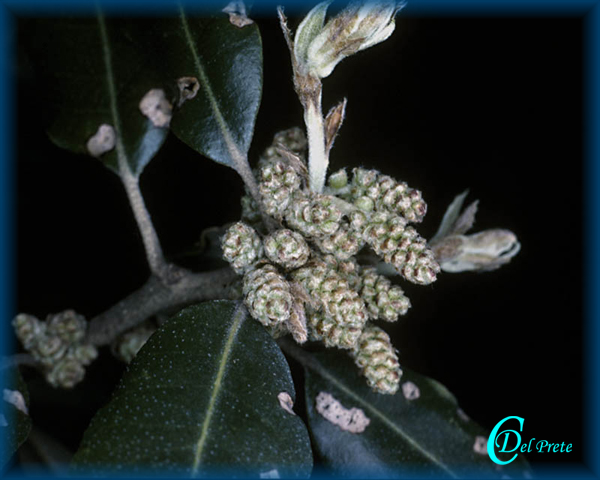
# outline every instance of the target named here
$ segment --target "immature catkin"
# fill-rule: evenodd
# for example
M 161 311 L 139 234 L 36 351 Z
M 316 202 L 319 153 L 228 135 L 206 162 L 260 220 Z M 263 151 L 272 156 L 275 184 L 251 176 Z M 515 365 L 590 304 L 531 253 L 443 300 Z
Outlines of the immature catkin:
M 55 335 L 68 344 L 71 344 L 82 341 L 86 332 L 87 324 L 85 318 L 81 315 L 77 314 L 74 310 L 67 310 L 51 316 L 47 319 L 47 330 L 49 335 Z
M 348 281 L 338 272 L 322 260 L 316 260 L 293 272 L 291 277 L 305 288 L 312 300 L 319 306 L 323 313 L 331 318 L 339 325 L 348 325 L 362 328 L 367 320 L 368 314 L 365 304 L 356 291 L 350 288 Z
M 85 375 L 85 369 L 81 362 L 73 355 L 67 355 L 53 366 L 46 374 L 46 380 L 55 387 L 72 388 L 77 384 L 82 381 Z
M 387 212 L 375 212 L 370 217 L 361 227 L 363 238 L 384 261 L 393 265 L 402 276 L 413 283 L 422 284 L 429 284 L 436 280 L 436 274 L 441 270 L 426 242 L 413 228 L 407 225 L 407 221 L 401 217 Z
M 228 229 L 222 240 L 223 257 L 230 263 L 232 267 L 238 274 L 242 274 L 253 266 L 263 255 L 263 249 L 261 240 L 256 231 L 251 227 L 242 222 L 237 222 Z
M 289 319 L 293 308 L 293 298 L 291 293 L 289 284 L 273 265 L 266 264 L 251 271 L 244 276 L 243 289 L 244 301 L 251 316 L 263 324 L 268 327 L 281 323 Z
M 344 349 L 351 349 L 355 347 L 363 329 L 354 325 L 348 325 L 340 324 L 330 317 L 321 312 L 313 312 L 308 318 L 309 331 L 312 339 L 322 341 L 328 347 L 336 347 Z
M 295 196 L 291 205 L 286 214 L 285 219 L 290 227 L 308 237 L 322 237 L 333 234 L 339 229 L 342 213 L 333 201 L 333 197 L 328 195 L 316 194 L 311 192 L 309 195 L 299 194 Z
M 381 319 L 392 322 L 397 320 L 400 315 L 405 315 L 410 307 L 410 301 L 404 294 L 403 290 L 399 286 L 393 285 L 389 279 L 377 273 L 375 267 L 364 268 L 361 273 L 362 285 L 360 294 L 368 308 L 370 319 Z
M 377 171 L 360 168 L 354 168 L 350 191 L 350 200 L 361 209 L 368 211 L 375 209 L 381 211 L 386 211 L 400 215 L 410 222 L 421 222 L 426 213 L 427 208 L 420 191 L 411 188 L 404 182 L 398 182 L 391 177 L 381 174 Z
M 264 240 L 264 247 L 266 257 L 273 262 L 287 269 L 299 268 L 307 262 L 310 255 L 310 250 L 308 245 L 304 238 L 300 234 L 288 229 L 280 229 L 266 236 Z
M 37 336 L 36 340 L 31 349 L 30 352 L 35 359 L 37 361 L 46 367 L 54 365 L 66 354 L 69 346 L 66 342 L 56 335 L 48 332 L 47 324 L 43 324 L 44 328 L 42 332 Z
M 342 224 L 338 230 L 333 234 L 322 237 L 315 240 L 316 244 L 322 253 L 334 255 L 337 258 L 341 260 L 347 260 L 357 254 L 364 245 L 364 242 L 359 234 L 348 225 Z
M 264 161 L 259 172 L 259 192 L 265 213 L 281 221 L 292 199 L 294 192 L 298 191 L 300 187 L 301 181 L 300 177 L 293 167 L 283 160 L 275 160 L 271 161 Z
M 351 353 L 357 366 L 361 369 L 361 373 L 366 377 L 368 385 L 379 393 L 386 394 L 394 394 L 398 389 L 402 371 L 399 365 L 398 358 L 392 345 L 388 334 L 378 327 L 371 324 L 367 324 L 362 333 L 355 347 Z
M 20 313 L 13 319 L 12 324 L 15 331 L 15 334 L 26 350 L 30 350 L 33 346 L 42 332 L 46 327 L 38 318 L 32 315 Z

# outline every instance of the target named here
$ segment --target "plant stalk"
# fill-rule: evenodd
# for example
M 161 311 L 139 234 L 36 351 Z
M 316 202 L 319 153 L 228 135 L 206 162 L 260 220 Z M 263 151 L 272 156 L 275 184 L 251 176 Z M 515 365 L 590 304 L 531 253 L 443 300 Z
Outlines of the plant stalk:
M 168 277 L 172 282 L 165 282 L 163 278 L 153 275 L 149 279 L 140 289 L 134 292 L 103 313 L 92 319 L 89 324 L 86 341 L 97 346 L 109 344 L 120 334 L 136 326 L 151 317 L 159 313 L 171 313 L 183 307 L 197 302 L 225 298 L 229 284 L 237 277 L 234 271 L 228 267 L 213 271 L 200 273 L 194 273 L 170 264 Z

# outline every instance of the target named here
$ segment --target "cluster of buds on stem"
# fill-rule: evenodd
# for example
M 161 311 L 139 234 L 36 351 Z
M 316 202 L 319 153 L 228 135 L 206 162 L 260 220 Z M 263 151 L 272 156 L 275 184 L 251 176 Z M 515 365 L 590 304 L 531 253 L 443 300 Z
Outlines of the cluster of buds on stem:
M 439 266 L 425 241 L 410 224 L 423 219 L 427 208 L 420 192 L 373 170 L 354 169 L 351 180 L 344 170 L 331 174 L 328 186 L 322 194 L 311 190 L 304 156 L 307 143 L 298 128 L 278 133 L 272 145 L 264 153 L 255 172 L 263 205 L 252 204 L 248 196 L 243 201 L 243 220 L 230 226 L 222 239 L 223 256 L 243 278 L 242 296 L 251 316 L 263 324 L 275 338 L 290 333 L 297 342 L 302 343 L 309 339 L 323 342 L 326 346 L 344 349 L 353 357 L 372 388 L 381 393 L 394 393 L 399 383 L 401 372 L 395 352 L 386 333 L 371 323 L 376 320 L 395 322 L 410 309 L 410 302 L 401 287 L 379 274 L 372 265 L 360 265 L 356 256 L 364 248 L 369 248 L 384 261 L 394 266 L 399 274 L 412 283 L 426 285 L 435 281 Z M 260 223 L 260 208 L 277 222 L 275 231 Z
M 71 388 L 83 380 L 85 373 L 85 366 L 89 365 L 97 356 L 97 350 L 95 346 L 84 342 L 87 325 L 85 318 L 72 310 L 67 310 L 60 313 L 49 315 L 45 321 L 41 321 L 33 315 L 19 314 L 14 318 L 12 323 L 17 337 L 25 348 L 39 364 L 45 375 L 48 382 L 55 387 Z
M 422 221 L 428 209 L 420 191 L 375 170 L 355 168 L 351 176 L 343 169 L 327 177 L 330 150 L 344 118 L 346 103 L 345 98 L 323 118 L 321 103 L 322 79 L 330 75 L 337 64 L 348 56 L 384 41 L 395 30 L 394 16 L 401 7 L 395 2 L 355 2 L 325 23 L 326 12 L 330 2 L 321 3 L 312 9 L 299 25 L 293 38 L 283 11 L 279 10 L 280 23 L 291 54 L 294 86 L 304 110 L 307 139 L 299 128 L 278 133 L 259 163 L 256 173 L 259 195 L 253 199 L 247 194 L 242 200 L 242 221 L 231 226 L 222 240 L 224 257 L 243 278 L 243 296 L 250 315 L 265 326 L 275 338 L 290 333 L 299 344 L 309 338 L 348 351 L 371 387 L 381 394 L 394 394 L 398 389 L 402 371 L 389 336 L 371 322 L 379 320 L 394 322 L 408 311 L 410 303 L 403 290 L 370 265 L 360 265 L 357 255 L 366 247 L 406 280 L 417 285 L 428 285 L 435 281 L 440 270 L 495 269 L 518 251 L 516 237 L 499 230 L 468 236 L 463 236 L 471 207 L 460 218 L 457 211 L 447 215 L 439 232 L 429 244 L 412 225 Z M 265 216 L 271 217 L 267 226 Z

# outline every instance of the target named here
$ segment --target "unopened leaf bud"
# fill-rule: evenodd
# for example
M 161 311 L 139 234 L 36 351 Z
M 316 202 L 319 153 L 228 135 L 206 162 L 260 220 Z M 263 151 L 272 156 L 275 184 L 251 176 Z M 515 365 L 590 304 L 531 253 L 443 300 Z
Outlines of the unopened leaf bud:
M 296 59 L 304 72 L 319 78 L 327 77 L 341 60 L 357 52 L 379 43 L 387 39 L 395 28 L 394 17 L 398 9 L 396 2 L 367 2 L 352 4 L 327 22 L 321 29 L 319 23 L 323 21 L 327 4 L 320 3 L 308 14 L 309 21 L 302 22 L 310 25 L 311 33 L 296 39 Z
M 440 263 L 441 269 L 447 272 L 478 271 L 487 271 L 496 269 L 509 262 L 520 251 L 520 244 L 515 234 L 509 230 L 499 229 L 492 229 L 469 235 L 452 235 L 444 238 L 435 243 L 432 247 L 434 255 Z

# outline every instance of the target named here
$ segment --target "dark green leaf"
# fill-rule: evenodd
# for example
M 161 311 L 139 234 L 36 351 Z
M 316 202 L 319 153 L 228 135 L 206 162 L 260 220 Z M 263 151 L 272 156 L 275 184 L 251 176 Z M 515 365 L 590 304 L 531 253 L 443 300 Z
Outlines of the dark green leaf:
M 152 89 L 163 89 L 170 100 L 175 94 L 175 82 L 164 82 L 164 73 L 153 48 L 158 26 L 147 21 L 118 20 L 99 16 L 86 18 L 39 19 L 23 21 L 22 28 L 27 45 L 27 51 L 34 66 L 37 84 L 51 106 L 48 133 L 53 142 L 62 147 L 78 153 L 89 153 L 87 143 L 102 124 L 110 125 L 118 131 L 123 146 L 122 156 L 135 176 L 139 175 L 161 146 L 168 132 L 168 128 L 158 127 L 139 110 L 140 101 Z M 109 168 L 119 172 L 117 149 L 114 148 L 100 157 Z M 42 105 L 41 114 L 45 112 L 46 107 Z
M 16 452 L 19 447 L 28 437 L 31 430 L 31 419 L 28 413 L 29 398 L 27 388 L 17 368 L 10 368 L 2 373 L 2 388 L 3 394 L 2 407 L 0 410 L 0 428 L 4 437 L 0 443 L 2 447 L 0 450 L 0 467 L 4 467 L 12 455 Z
M 179 138 L 194 149 L 217 162 L 238 169 L 236 164 L 247 156 L 254 130 L 254 125 L 260 102 L 262 87 L 262 48 L 260 35 L 256 23 L 239 28 L 233 25 L 225 14 L 218 18 L 189 18 L 182 12 L 176 28 L 168 28 L 169 36 L 163 44 L 167 46 L 169 70 L 176 78 L 194 77 L 199 80 L 200 88 L 196 96 L 184 103 L 173 118 L 172 129 Z
M 225 468 L 237 473 L 262 473 L 276 471 L 281 475 L 309 476 L 312 466 L 312 455 L 307 431 L 301 419 L 283 409 L 277 395 L 286 391 L 293 399 L 295 394 L 289 368 L 279 348 L 259 323 L 245 316 L 245 310 L 228 301 L 214 301 L 185 309 L 171 319 L 154 334 L 131 364 L 109 404 L 98 412 L 85 434 L 75 460 L 77 469 L 100 467 L 113 471 L 143 471 L 148 468 L 197 475 Z
M 499 477 L 505 473 L 513 477 L 522 477 L 528 465 L 520 456 L 511 464 L 501 467 L 492 462 L 485 450 L 488 433 L 465 415 L 459 408 L 455 397 L 439 382 L 405 369 L 402 377 L 400 390 L 394 395 L 384 395 L 373 392 L 357 373 L 357 368 L 347 356 L 328 352 L 315 355 L 312 361 L 305 362 L 306 376 L 306 400 L 310 430 L 318 453 L 336 472 L 346 476 L 374 475 L 379 476 L 395 476 L 429 474 L 445 477 L 463 477 L 468 474 L 480 477 Z M 360 408 L 371 421 L 362 433 L 350 433 L 328 420 L 316 410 L 316 399 L 320 392 L 330 393 L 345 409 Z M 413 388 L 418 388 L 418 395 Z

